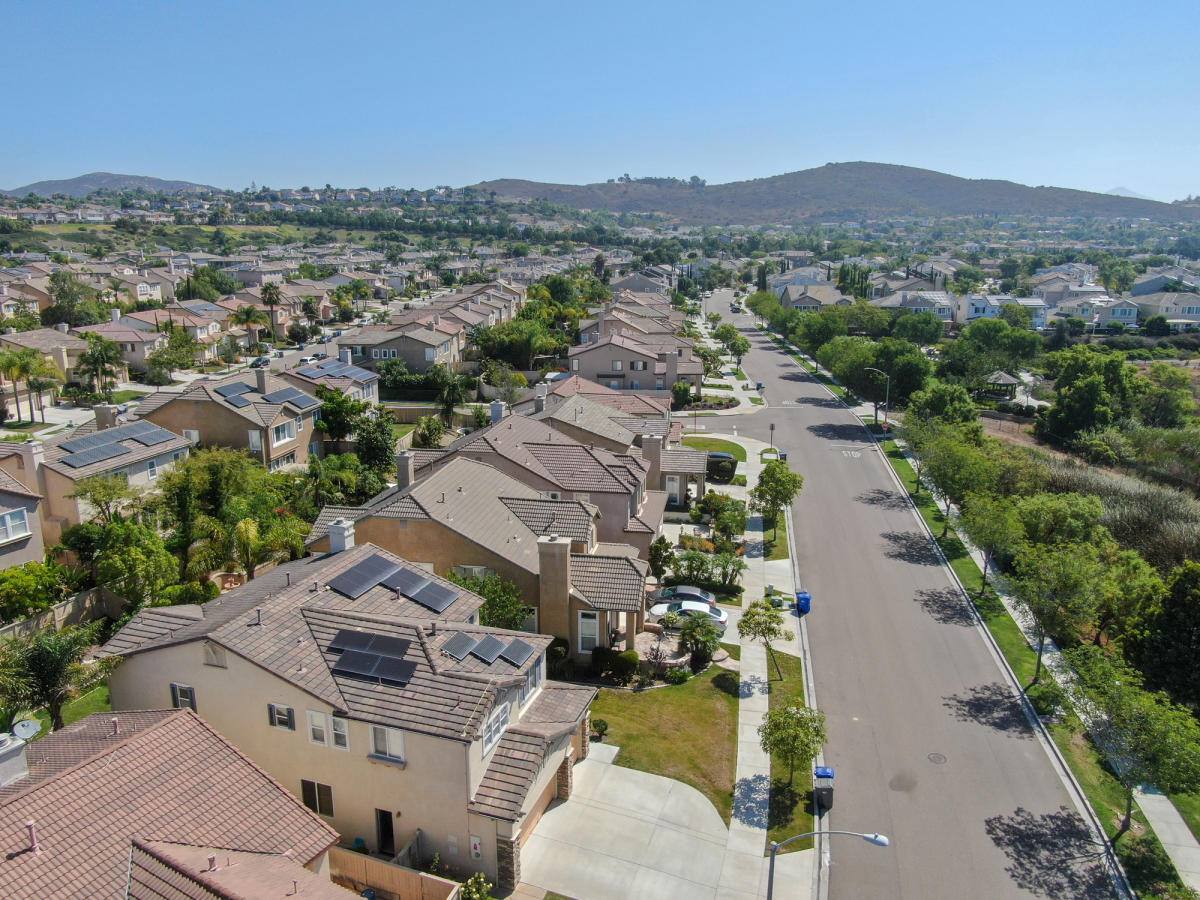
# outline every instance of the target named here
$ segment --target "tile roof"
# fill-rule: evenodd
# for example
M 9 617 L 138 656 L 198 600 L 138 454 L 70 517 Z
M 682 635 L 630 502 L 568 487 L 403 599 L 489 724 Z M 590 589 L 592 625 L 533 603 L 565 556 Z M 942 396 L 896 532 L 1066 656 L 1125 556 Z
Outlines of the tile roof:
M 33 330 L 0 335 L 0 341 L 45 352 L 61 347 L 69 351 L 86 351 L 88 347 L 86 340 L 53 328 L 41 328 Z
M 124 897 L 127 885 L 132 836 L 154 840 L 181 841 L 260 853 L 282 854 L 290 851 L 299 863 L 308 863 L 337 841 L 339 835 L 188 709 L 95 714 L 31 744 L 27 749 L 28 777 L 0 789 L 0 833 L 8 847 L 2 847 L 3 894 L 8 898 L 79 897 Z M 26 822 L 35 822 L 40 853 L 27 852 Z
M 625 529 L 626 533 L 642 533 L 657 534 L 661 527 L 668 498 L 666 491 L 648 490 L 641 511 L 636 515 L 631 517 Z
M 551 383 L 549 397 L 572 397 L 578 395 L 586 395 L 597 401 L 634 415 L 657 415 L 667 418 L 670 408 L 670 399 L 665 397 L 660 398 L 633 391 L 616 390 L 576 375 L 572 375 L 564 379 L 559 379 Z
M 705 474 L 707 469 L 707 453 L 686 447 L 674 449 L 664 449 L 661 454 L 660 467 L 661 472 L 692 474 Z
M 257 386 L 257 372 L 243 372 L 218 380 L 196 380 L 181 392 L 157 392 L 139 401 L 136 416 L 144 419 L 159 409 L 177 401 L 213 402 L 260 427 L 273 425 L 281 410 L 287 410 L 293 416 L 301 412 L 316 412 L 321 405 L 310 393 L 275 375 L 266 375 L 266 393 L 259 392 Z M 273 402 L 264 398 L 287 389 L 299 392 L 314 402 L 303 400 L 303 407 L 292 401 Z M 248 385 L 250 389 L 238 395 L 249 401 L 243 405 L 229 402 L 231 398 L 223 395 L 219 390 L 237 384 Z
M 635 557 L 621 555 L 605 556 L 597 554 L 571 554 L 570 573 L 571 584 L 594 609 L 639 612 L 644 609 L 645 583 L 649 569 L 648 563 Z
M 0 469 L 0 492 L 41 499 L 42 495 L 31 490 L 6 470 Z
M 192 441 L 149 422 L 134 422 L 99 431 L 92 421 L 69 433 L 56 436 L 45 442 L 44 465 L 73 481 L 126 468 L 131 465 L 191 447 Z M 100 444 L 108 448 L 107 455 L 100 454 Z M 92 448 L 98 452 L 89 456 Z

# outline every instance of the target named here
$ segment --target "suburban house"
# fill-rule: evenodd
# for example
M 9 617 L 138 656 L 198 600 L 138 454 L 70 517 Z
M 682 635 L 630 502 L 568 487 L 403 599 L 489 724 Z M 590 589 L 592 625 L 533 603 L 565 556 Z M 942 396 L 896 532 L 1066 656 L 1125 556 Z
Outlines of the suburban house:
M 373 366 L 386 359 L 401 359 L 411 374 L 423 374 L 431 365 L 440 364 L 450 368 L 462 359 L 462 339 L 458 328 L 449 333 L 439 328 L 436 318 L 429 323 L 417 322 L 401 325 L 384 325 L 364 326 L 339 343 L 339 351 L 343 348 L 351 350 L 352 360 Z
M 1156 315 L 1163 315 L 1173 327 L 1181 329 L 1193 328 L 1200 324 L 1200 295 L 1194 293 L 1163 292 L 1137 296 L 1136 301 L 1143 318 L 1149 318 Z
M 350 399 L 363 400 L 374 403 L 379 399 L 379 375 L 349 363 L 350 350 L 342 350 L 339 359 L 326 359 L 301 368 L 283 370 L 277 373 L 278 377 L 305 392 L 315 396 L 317 386 L 323 386 L 341 393 Z
M 223 336 L 224 325 L 222 319 L 199 315 L 182 307 L 176 308 L 152 309 L 127 313 L 118 320 L 118 324 L 145 332 L 164 332 L 169 333 L 172 328 L 180 328 L 197 341 L 201 348 L 199 358 L 206 360 L 215 358 L 217 351 L 216 344 Z
M 0 468 L 0 567 L 5 568 L 22 565 L 27 562 L 42 562 L 45 558 L 40 512 L 41 494 L 29 488 L 4 468 Z
M 83 498 L 72 497 L 81 480 L 96 476 L 120 476 L 133 487 L 150 490 L 157 479 L 187 455 L 195 441 L 148 422 L 118 424 L 116 406 L 95 406 L 96 419 L 67 434 L 56 436 L 46 441 L 0 441 L 0 469 L 43 498 L 40 509 L 42 534 L 47 545 L 58 544 L 63 531 L 71 526 L 94 519 L 96 512 Z
M 826 282 L 814 284 L 790 284 L 785 286 L 780 296 L 780 304 L 786 308 L 795 309 L 804 312 L 817 311 L 830 306 L 852 306 L 854 302 L 853 298 L 843 294 L 836 284 Z
M 1134 281 L 1130 289 L 1130 294 L 1135 297 L 1165 292 L 1175 285 L 1183 285 L 1193 287 L 1200 287 L 1200 276 L 1181 266 L 1168 266 L 1160 268 L 1148 270 Z
M 1118 322 L 1128 327 L 1136 326 L 1139 308 L 1136 302 L 1126 299 L 1114 299 L 1104 295 L 1097 298 L 1080 298 L 1064 300 L 1053 312 L 1057 318 L 1079 318 L 1098 327 L 1102 327 L 1114 322 Z
M 581 500 L 599 508 L 598 540 L 608 543 L 633 545 L 642 559 L 648 558 L 649 547 L 661 528 L 667 497 L 663 492 L 646 488 L 651 465 L 642 455 L 619 454 L 594 446 L 584 445 L 530 417 L 513 415 L 497 417 L 494 409 L 502 404 L 493 402 L 493 423 L 459 439 L 444 449 L 415 451 L 415 476 L 422 479 L 458 457 L 467 457 L 491 465 L 553 500 Z
M 317 427 L 321 404 L 316 398 L 263 368 L 215 381 L 195 381 L 180 393 L 158 392 L 140 401 L 136 411 L 138 417 L 187 438 L 190 442 L 210 446 L 223 446 L 249 450 L 271 471 L 306 463 L 309 455 L 322 455 L 323 434 Z
M 542 406 L 538 407 L 535 399 L 520 405 L 520 413 L 531 411 L 539 412 L 565 402 L 574 397 L 585 396 L 631 415 L 670 419 L 671 398 L 660 394 L 616 390 L 576 375 L 569 375 L 541 383 L 547 387 Z
M 343 840 L 390 859 L 406 848 L 424 863 L 435 854 L 461 874 L 481 871 L 504 891 L 520 882 L 520 848 L 552 799 L 570 797 L 573 763 L 587 754 L 587 715 L 595 689 L 545 680 L 549 637 L 475 625 L 483 599 L 383 549 L 355 541 L 353 522 L 330 522 L 332 553 L 289 562 L 207 604 L 144 609 L 99 652 L 124 658 L 109 680 L 114 709 L 186 707 L 202 715 L 238 748 L 337 830 Z
M 42 328 L 21 332 L 11 331 L 0 334 L 0 350 L 31 348 L 38 351 L 45 360 L 63 374 L 68 383 L 81 383 L 81 377 L 78 370 L 80 357 L 89 350 L 86 340 L 71 334 L 65 322 L 50 328 Z M 125 380 L 128 374 L 119 368 L 116 373 L 117 380 Z M 8 383 L 0 377 L 0 389 Z
M 72 329 L 73 334 L 81 337 L 89 333 L 95 334 L 115 342 L 120 346 L 126 365 L 130 370 L 147 371 L 149 367 L 148 355 L 168 344 L 168 334 L 161 332 L 139 330 L 114 321 L 93 325 L 83 326 Z M 113 310 L 118 316 L 120 310 Z
M 954 319 L 955 307 L 954 298 L 946 292 L 938 291 L 904 291 L 892 294 L 881 300 L 874 301 L 875 306 L 898 315 L 909 313 L 918 313 L 931 312 L 946 324 Z
M 691 384 L 695 393 L 700 392 L 703 376 L 703 361 L 693 358 L 690 343 L 665 345 L 645 343 L 626 335 L 609 335 L 592 343 L 573 346 L 568 352 L 570 372 L 615 390 L 646 390 L 669 391 L 676 382 L 682 381 Z
M 328 900 L 356 896 L 330 881 L 329 853 L 339 839 L 336 831 L 189 709 L 157 709 L 93 714 L 31 744 L 6 734 L 0 742 L 0 831 L 4 836 L 4 897 L 27 900 L 51 897 L 205 900 L 239 897 L 283 897 L 291 894 Z
M 443 577 L 496 575 L 516 585 L 530 613 L 524 629 L 566 639 L 573 655 L 588 654 L 595 645 L 629 649 L 644 620 L 645 583 L 648 567 L 629 544 L 608 544 L 598 541 L 599 509 L 582 500 L 552 500 L 496 468 L 463 456 L 415 483 L 414 453 L 405 451 L 398 458 L 398 483 L 360 507 L 326 507 L 318 518 L 308 539 L 310 549 L 328 551 L 331 523 L 339 519 L 353 523 L 358 538 L 407 558 Z

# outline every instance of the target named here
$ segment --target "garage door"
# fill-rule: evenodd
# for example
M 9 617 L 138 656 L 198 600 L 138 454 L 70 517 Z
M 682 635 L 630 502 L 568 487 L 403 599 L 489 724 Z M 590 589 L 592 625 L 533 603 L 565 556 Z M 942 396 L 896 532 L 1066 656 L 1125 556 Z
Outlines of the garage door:
M 524 844 L 533 832 L 539 820 L 555 796 L 557 785 L 557 778 L 552 778 L 540 797 L 536 801 L 530 813 L 525 817 L 522 833 L 520 837 L 520 845 Z

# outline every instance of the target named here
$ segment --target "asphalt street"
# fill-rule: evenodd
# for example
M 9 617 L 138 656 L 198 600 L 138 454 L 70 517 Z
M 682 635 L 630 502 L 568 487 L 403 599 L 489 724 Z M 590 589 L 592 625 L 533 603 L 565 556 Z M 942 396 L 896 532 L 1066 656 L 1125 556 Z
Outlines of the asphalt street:
M 891 476 L 887 464 L 855 416 L 755 328 L 752 316 L 730 314 L 731 291 L 718 291 L 705 305 L 740 326 L 755 347 L 743 362 L 749 378 L 764 382 L 767 408 L 731 419 L 707 418 L 710 431 L 736 423 L 739 433 L 766 440 L 773 422 L 775 445 L 789 451 L 789 464 L 804 476 L 804 489 L 793 507 L 793 546 L 803 587 L 814 595 L 808 626 L 818 701 L 827 718 L 826 763 L 837 768 L 830 828 L 887 833 L 893 845 L 884 850 L 846 836 L 833 839 L 829 896 L 835 900 L 889 898 L 1116 897 L 1105 871 L 1100 848 L 1095 846 L 1046 749 L 1035 736 L 1010 685 Z

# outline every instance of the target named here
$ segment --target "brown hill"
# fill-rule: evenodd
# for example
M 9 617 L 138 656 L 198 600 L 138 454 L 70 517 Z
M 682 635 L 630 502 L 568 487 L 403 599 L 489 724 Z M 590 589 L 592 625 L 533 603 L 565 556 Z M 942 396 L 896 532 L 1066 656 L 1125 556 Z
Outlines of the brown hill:
M 753 224 L 846 221 L 902 216 L 957 216 L 961 215 L 1123 217 L 1171 220 L 1200 218 L 1198 211 L 1150 200 L 1052 187 L 1031 187 L 1004 180 L 968 179 L 914 167 L 864 162 L 839 163 L 766 178 L 694 188 L 681 183 L 604 183 L 569 185 L 505 179 L 481 183 L 475 187 L 484 192 L 494 191 L 501 199 L 542 199 L 571 207 L 626 212 L 658 212 L 692 224 Z
M 175 181 L 146 176 L 125 175 L 103 172 L 94 172 L 71 179 L 42 181 L 1 192 L 12 196 L 23 197 L 30 193 L 43 197 L 61 194 L 75 198 L 85 197 L 94 191 L 105 190 L 120 192 L 141 190 L 169 194 L 199 193 L 217 191 L 213 187 L 185 181 Z

